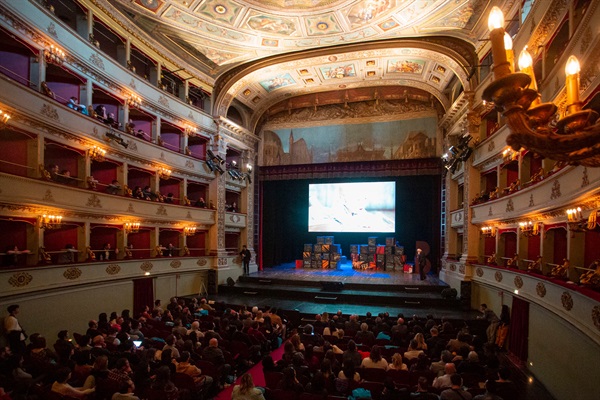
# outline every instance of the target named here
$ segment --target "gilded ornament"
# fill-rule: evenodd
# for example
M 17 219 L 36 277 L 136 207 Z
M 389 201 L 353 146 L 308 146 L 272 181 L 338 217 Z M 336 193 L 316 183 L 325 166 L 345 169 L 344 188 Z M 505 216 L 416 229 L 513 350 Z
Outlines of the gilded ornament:
M 156 215 L 165 216 L 167 216 L 167 211 L 164 205 L 160 205 L 157 209 Z
M 521 289 L 523 286 L 523 280 L 521 276 L 515 276 L 514 281 L 515 286 L 517 289 Z
M 207 265 L 208 262 L 206 258 L 201 258 L 197 261 L 197 265 L 199 266 L 203 266 Z
M 505 212 L 513 212 L 514 210 L 514 204 L 512 199 L 509 199 L 507 202 L 506 208 Z
M 530 194 L 529 205 L 529 207 L 533 207 L 535 205 L 534 203 L 533 194 Z
M 80 268 L 74 267 L 65 270 L 63 274 L 64 277 L 69 280 L 73 280 L 77 279 L 81 276 L 82 272 Z
M 88 207 L 98 208 L 102 208 L 101 201 L 99 197 L 96 194 L 92 194 L 88 199 L 86 205 Z
M 453 272 L 457 271 L 456 270 L 456 265 L 454 264 L 450 264 L 450 270 Z
M 563 292 L 563 293 L 561 297 L 561 301 L 564 308 L 568 311 L 570 311 L 573 307 L 573 299 L 570 293 L 568 292 Z
M 173 260 L 172 262 L 171 260 L 170 267 L 176 269 L 180 267 L 181 265 L 181 261 L 177 260 Z
M 140 269 L 146 272 L 150 271 L 153 267 L 153 264 L 147 260 L 140 265 Z
M 11 286 L 16 287 L 22 287 L 26 286 L 32 281 L 33 277 L 33 276 L 26 272 L 20 272 L 14 274 L 10 277 L 8 281 Z
M 158 103 L 164 106 L 165 107 L 170 108 L 169 105 L 168 99 L 163 95 L 160 95 L 158 101 Z
M 497 282 L 501 282 L 503 280 L 503 276 L 501 272 L 500 271 L 496 271 L 495 275 L 495 279 Z
M 121 267 L 117 264 L 109 264 L 106 268 L 106 273 L 109 275 L 115 275 L 119 273 L 121 269 Z
M 482 277 L 484 274 L 484 272 L 482 268 L 481 267 L 477 267 L 476 270 L 476 274 L 478 277 Z
M 90 56 L 89 61 L 95 66 L 102 70 L 105 70 L 105 67 L 103 61 L 100 56 L 99 54 L 95 53 Z
M 50 23 L 50 24 L 47 28 L 47 32 L 52 36 L 56 38 L 58 38 L 58 37 L 54 23 Z
M 540 297 L 544 297 L 546 294 L 546 290 L 545 286 L 543 282 L 538 282 L 536 286 L 536 292 Z
M 127 211 L 128 212 L 134 213 L 135 211 L 132 203 L 129 203 L 129 205 Z
M 584 167 L 583 171 L 582 182 L 581 186 L 582 188 L 590 184 L 587 170 L 587 167 Z
M 553 183 L 550 199 L 556 199 L 562 196 L 561 195 L 560 183 L 558 179 L 555 179 Z
M 466 266 L 464 264 L 460 264 L 459 267 L 459 273 L 461 274 L 465 274 L 466 272 Z
M 44 104 L 41 109 L 40 113 L 45 116 L 52 120 L 59 121 L 59 116 L 56 108 L 53 107 L 47 104 Z
M 43 200 L 46 202 L 55 202 L 55 200 L 53 197 L 52 191 L 49 189 L 47 189 L 43 197 Z

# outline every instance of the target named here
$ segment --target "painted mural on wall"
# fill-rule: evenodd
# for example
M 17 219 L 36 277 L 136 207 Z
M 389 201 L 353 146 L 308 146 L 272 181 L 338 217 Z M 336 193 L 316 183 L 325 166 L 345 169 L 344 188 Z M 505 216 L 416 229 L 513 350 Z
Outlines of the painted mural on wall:
M 437 122 L 435 117 L 397 121 L 340 125 L 319 126 L 304 128 L 265 130 L 263 134 L 263 147 L 261 165 L 265 166 L 299 164 L 362 161 L 391 160 L 436 157 L 436 132 Z

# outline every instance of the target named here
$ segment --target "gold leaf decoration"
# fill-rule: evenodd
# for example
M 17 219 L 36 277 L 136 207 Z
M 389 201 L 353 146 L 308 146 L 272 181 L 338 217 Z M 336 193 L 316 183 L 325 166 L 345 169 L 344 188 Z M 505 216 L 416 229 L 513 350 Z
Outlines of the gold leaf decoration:
M 115 275 L 119 273 L 121 269 L 121 267 L 117 264 L 109 264 L 106 268 L 106 273 L 109 275 Z
M 146 261 L 141 264 L 140 269 L 146 272 L 148 272 L 153 269 L 153 265 L 151 262 L 147 261 Z
M 478 277 L 482 277 L 484 274 L 484 272 L 482 268 L 481 267 L 477 267 L 476 270 L 476 274 Z
M 544 283 L 542 282 L 538 282 L 536 286 L 536 290 L 537 294 L 541 297 L 545 297 L 546 293 L 546 289 Z
M 18 272 L 20 273 L 16 273 L 11 276 L 8 281 L 11 286 L 16 287 L 22 287 L 26 286 L 32 281 L 33 277 L 33 276 L 26 272 Z
M 570 311 L 573 307 L 573 299 L 570 293 L 568 292 L 563 292 L 563 293 L 561 297 L 561 301 L 564 308 L 568 311 Z
M 514 283 L 517 289 L 519 289 L 523 287 L 523 280 L 521 276 L 516 276 L 514 279 Z
M 495 275 L 495 279 L 497 282 L 501 282 L 503 280 L 503 276 L 501 272 L 500 271 L 496 271 Z
M 181 265 L 181 261 L 177 260 L 173 260 L 172 262 L 171 260 L 170 266 L 175 269 L 179 268 Z
M 197 265 L 199 266 L 203 266 L 207 265 L 208 262 L 206 258 L 201 258 L 197 261 Z
M 73 267 L 65 270 L 63 274 L 64 277 L 69 280 L 74 280 L 79 278 L 82 274 L 81 268 Z

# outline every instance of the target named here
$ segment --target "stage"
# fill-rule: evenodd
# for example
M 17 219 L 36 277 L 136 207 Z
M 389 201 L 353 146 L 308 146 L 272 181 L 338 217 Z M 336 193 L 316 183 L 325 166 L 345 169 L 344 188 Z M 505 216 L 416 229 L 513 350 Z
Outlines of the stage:
M 365 271 L 352 269 L 350 262 L 339 264 L 339 269 L 313 269 L 295 268 L 295 263 L 284 264 L 240 277 L 234 285 L 219 285 L 219 298 L 229 302 L 238 301 L 248 304 L 261 306 L 266 305 L 295 309 L 303 313 L 321 312 L 325 310 L 334 312 L 341 308 L 346 312 L 363 314 L 367 311 L 376 312 L 387 311 L 394 314 L 403 313 L 407 315 L 428 313 L 450 315 L 460 318 L 471 316 L 470 304 L 457 298 L 442 296 L 442 291 L 451 287 L 434 275 L 428 275 L 426 280 L 421 281 L 419 274 L 409 274 L 402 271 Z

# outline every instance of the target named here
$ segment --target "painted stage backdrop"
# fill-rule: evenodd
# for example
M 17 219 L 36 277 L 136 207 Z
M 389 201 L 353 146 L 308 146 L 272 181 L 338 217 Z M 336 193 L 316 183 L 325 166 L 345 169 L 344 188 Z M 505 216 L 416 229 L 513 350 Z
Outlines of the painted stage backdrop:
M 264 130 L 263 135 L 263 147 L 261 165 L 265 166 L 343 162 L 393 160 L 436 157 L 436 141 L 437 119 L 433 117 L 406 120 L 357 124 L 318 126 L 303 128 Z

